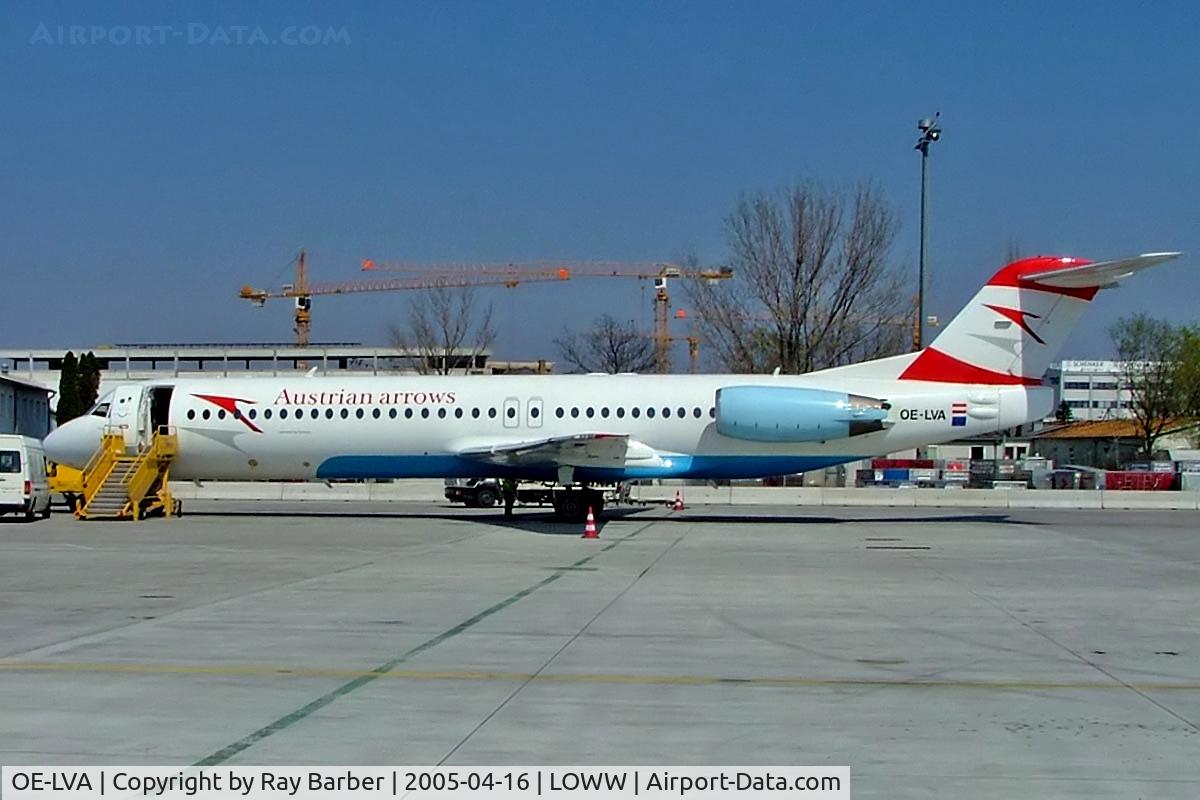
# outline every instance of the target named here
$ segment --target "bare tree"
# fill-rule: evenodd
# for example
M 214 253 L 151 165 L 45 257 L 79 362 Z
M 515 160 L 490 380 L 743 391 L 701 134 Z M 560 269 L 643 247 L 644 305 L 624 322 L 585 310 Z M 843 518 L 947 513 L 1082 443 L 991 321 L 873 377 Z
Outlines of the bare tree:
M 651 338 L 638 331 L 633 322 L 621 323 L 606 313 L 595 320 L 591 328 L 580 334 L 572 334 L 564 330 L 563 336 L 553 340 L 564 360 L 579 371 L 615 373 L 626 372 L 649 372 L 655 370 L 656 356 Z
M 439 287 L 420 291 L 410 301 L 407 330 L 396 325 L 389 326 L 392 342 L 398 350 L 417 353 L 420 358 L 416 369 L 423 374 L 449 374 L 470 369 L 495 340 L 496 331 L 492 323 L 493 307 L 491 303 L 477 310 L 473 287 Z
M 1200 413 L 1200 332 L 1192 328 L 1175 326 L 1168 322 L 1140 313 L 1119 319 L 1109 331 L 1120 361 L 1122 383 L 1128 387 L 1131 395 L 1131 412 L 1138 428 L 1142 455 L 1152 458 L 1156 442 L 1170 426 L 1177 425 L 1182 417 Z
M 692 281 L 687 290 L 707 345 L 724 367 L 734 372 L 766 372 L 778 367 L 789 373 L 801 373 L 904 351 L 915 311 L 911 298 L 888 261 L 897 226 L 894 214 L 873 185 L 862 185 L 842 194 L 811 183 L 801 183 L 775 195 L 759 194 L 741 200 L 725 221 L 734 278 L 720 287 Z

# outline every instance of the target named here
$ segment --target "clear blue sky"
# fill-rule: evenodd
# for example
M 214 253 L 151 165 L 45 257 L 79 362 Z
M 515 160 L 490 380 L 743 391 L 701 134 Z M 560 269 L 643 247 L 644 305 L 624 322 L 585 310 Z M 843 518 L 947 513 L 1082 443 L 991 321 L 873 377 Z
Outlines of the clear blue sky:
M 838 184 L 875 179 L 902 215 L 895 257 L 916 269 L 919 156 L 914 150 L 916 118 L 941 110 L 945 133 L 932 154 L 931 311 L 950 317 L 1003 260 L 1012 239 L 1028 251 L 1099 258 L 1178 248 L 1191 254 L 1100 298 L 1065 356 L 1106 356 L 1106 325 L 1134 309 L 1194 322 L 1200 288 L 1200 47 L 1200 7 L 1192 3 L 729 3 L 659 2 L 303 3 L 7 3 L 0 29 L 2 187 L 0 198 L 2 346 L 291 339 L 289 306 L 281 300 L 256 310 L 234 296 L 244 282 L 278 287 L 295 250 L 307 246 L 317 280 L 354 279 L 359 260 L 669 259 L 690 247 L 708 264 L 725 258 L 722 220 L 740 194 L 811 177 Z M 491 290 L 501 328 L 500 355 L 554 356 L 548 339 L 567 325 L 583 327 L 602 312 L 648 321 L 649 299 L 634 282 Z M 387 323 L 404 318 L 404 294 L 316 298 L 314 339 L 385 344 Z M 333 31 L 338 42 L 310 45 L 262 44 L 309 26 Z M 146 27 L 149 43 L 113 44 L 138 26 Z M 86 43 L 70 44 L 71 25 L 87 26 Z

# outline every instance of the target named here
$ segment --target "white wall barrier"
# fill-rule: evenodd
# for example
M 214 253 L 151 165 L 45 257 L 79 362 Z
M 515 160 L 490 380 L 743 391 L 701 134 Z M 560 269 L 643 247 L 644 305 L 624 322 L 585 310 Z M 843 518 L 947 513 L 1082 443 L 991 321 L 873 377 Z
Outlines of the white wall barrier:
M 862 488 L 819 487 L 699 486 L 675 482 L 632 488 L 634 502 L 670 504 L 679 490 L 687 506 L 710 505 L 750 505 L 955 508 L 1200 510 L 1200 492 L 1069 490 Z M 441 480 L 420 479 L 378 483 L 345 483 L 205 482 L 200 485 L 190 482 L 172 482 L 172 491 L 179 500 L 244 501 L 405 502 L 446 503 Z

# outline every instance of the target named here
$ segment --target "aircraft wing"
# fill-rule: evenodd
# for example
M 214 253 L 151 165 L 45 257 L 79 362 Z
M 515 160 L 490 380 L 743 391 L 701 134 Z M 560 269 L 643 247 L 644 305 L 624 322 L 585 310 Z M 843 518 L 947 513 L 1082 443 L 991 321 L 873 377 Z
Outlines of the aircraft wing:
M 624 467 L 630 438 L 626 434 L 582 433 L 570 435 L 502 443 L 480 447 L 473 447 L 458 451 L 458 455 L 498 465 L 552 467 Z
M 1178 251 L 1146 254 L 1124 259 L 1051 269 L 1021 274 L 1022 279 L 1049 286 L 1068 288 L 1083 288 L 1108 286 L 1141 270 L 1179 256 Z

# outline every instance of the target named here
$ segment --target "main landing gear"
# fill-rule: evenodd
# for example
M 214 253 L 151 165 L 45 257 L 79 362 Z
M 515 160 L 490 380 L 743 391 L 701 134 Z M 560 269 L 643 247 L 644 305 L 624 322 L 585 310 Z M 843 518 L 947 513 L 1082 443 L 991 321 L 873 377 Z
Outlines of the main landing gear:
M 582 488 L 568 488 L 555 493 L 553 502 L 556 519 L 567 522 L 580 522 L 586 519 L 590 507 L 594 517 L 599 517 L 603 511 L 604 503 L 604 492 L 584 487 Z

